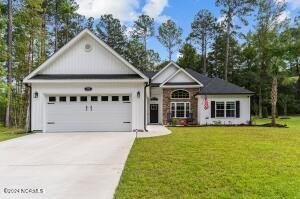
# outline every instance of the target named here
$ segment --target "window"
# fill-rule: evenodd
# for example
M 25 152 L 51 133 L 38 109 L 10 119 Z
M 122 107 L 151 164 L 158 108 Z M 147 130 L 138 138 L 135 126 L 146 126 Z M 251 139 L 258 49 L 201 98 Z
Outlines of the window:
M 119 96 L 112 96 L 112 101 L 119 101 Z
M 91 96 L 91 101 L 98 101 L 98 96 Z
M 226 117 L 235 117 L 236 107 L 235 106 L 235 102 L 226 102 Z
M 49 98 L 49 102 L 55 102 L 56 101 L 56 97 L 54 96 L 50 96 Z
M 76 102 L 77 101 L 77 97 L 75 96 L 70 96 L 70 102 Z
M 80 99 L 81 102 L 86 102 L 87 100 L 87 96 L 81 96 Z
M 180 118 L 184 118 L 189 117 L 190 113 L 190 103 L 188 102 L 172 102 L 171 105 L 171 117 Z
M 225 113 L 225 107 L 224 102 L 216 102 L 216 117 L 224 117 L 225 116 L 224 111 Z
M 66 97 L 64 96 L 60 96 L 59 99 L 60 102 L 66 102 Z
M 188 99 L 189 97 L 189 92 L 184 90 L 175 90 L 177 91 L 173 91 L 171 95 L 171 98 L 174 99 Z
M 101 96 L 101 101 L 108 101 L 108 96 Z
M 122 96 L 122 101 L 130 101 L 130 100 L 129 96 Z

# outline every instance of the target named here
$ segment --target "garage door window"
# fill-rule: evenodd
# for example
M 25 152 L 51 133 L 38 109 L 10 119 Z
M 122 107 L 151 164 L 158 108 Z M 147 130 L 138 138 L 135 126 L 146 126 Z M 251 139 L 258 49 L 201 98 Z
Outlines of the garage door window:
M 70 102 L 76 102 L 77 101 L 77 97 L 75 96 L 70 96 Z
M 91 101 L 98 101 L 98 96 L 91 96 Z
M 86 102 L 87 100 L 87 96 L 81 96 L 80 99 L 81 102 Z
M 112 96 L 112 101 L 119 101 L 119 96 Z
M 56 101 L 56 97 L 52 96 L 49 97 L 49 102 L 55 102 Z
M 122 101 L 129 102 L 127 101 L 131 101 L 130 100 L 129 96 L 122 96 Z
M 108 96 L 101 96 L 101 101 L 108 101 Z
M 64 96 L 60 96 L 59 99 L 60 102 L 66 102 L 66 97 Z

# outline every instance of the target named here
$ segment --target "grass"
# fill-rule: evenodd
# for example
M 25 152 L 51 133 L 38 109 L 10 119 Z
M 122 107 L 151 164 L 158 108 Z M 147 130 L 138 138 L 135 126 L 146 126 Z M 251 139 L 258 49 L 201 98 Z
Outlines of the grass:
M 300 117 L 294 117 L 288 120 L 278 121 L 289 124 L 290 128 L 244 127 L 240 127 L 170 128 L 173 132 L 171 135 L 153 138 L 144 138 L 136 140 L 129 156 L 118 187 L 115 194 L 115 198 L 233 198 L 300 198 Z M 256 123 L 265 123 L 270 121 L 256 120 Z
M 10 139 L 11 139 L 25 135 L 24 130 L 20 129 L 8 128 L 3 127 L 3 125 L 1 125 L 0 128 L 0 142 L 3 141 Z

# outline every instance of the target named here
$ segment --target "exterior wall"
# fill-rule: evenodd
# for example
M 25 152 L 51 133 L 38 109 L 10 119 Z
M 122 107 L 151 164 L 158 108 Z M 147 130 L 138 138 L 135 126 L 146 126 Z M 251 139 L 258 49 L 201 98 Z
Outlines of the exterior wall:
M 84 36 L 81 40 L 77 42 L 71 47 L 61 56 L 47 66 L 40 74 L 135 74 L 135 72 L 118 59 L 106 49 L 97 42 L 96 40 L 89 36 Z M 92 49 L 89 53 L 85 51 L 85 45 L 88 44 L 92 45 Z
M 207 96 L 209 104 L 209 107 L 206 111 L 204 108 L 204 96 L 200 95 L 202 96 L 198 96 L 198 113 L 199 117 L 198 118 L 198 122 L 200 125 L 213 124 L 215 123 L 213 122 L 221 121 L 222 124 L 247 124 L 250 120 L 250 96 L 246 95 L 209 95 Z M 223 102 L 230 101 L 240 101 L 240 118 L 211 118 L 211 107 L 210 102 L 213 101 L 225 101 Z
M 153 79 L 152 83 L 162 83 L 172 76 L 178 69 L 176 66 L 172 65 L 171 65 L 163 71 L 156 77 Z
M 195 94 L 199 93 L 199 88 L 163 88 L 163 124 L 166 124 L 168 121 L 168 115 L 170 114 L 171 102 L 190 102 L 191 110 L 192 115 L 193 115 L 194 122 L 195 124 L 198 120 L 198 109 L 197 111 L 198 105 L 198 99 L 193 95 L 197 95 Z M 171 99 L 171 93 L 176 90 L 179 90 L 177 89 L 182 89 L 188 91 L 190 96 L 190 99 Z
M 180 72 L 178 73 L 167 82 L 195 82 L 193 79 L 183 72 Z
M 150 104 L 158 104 L 158 120 L 159 124 L 162 124 L 163 122 L 163 103 L 162 105 L 163 97 L 163 89 L 159 87 L 152 87 L 151 90 L 151 95 L 147 100 L 147 123 L 150 124 Z M 154 97 L 158 98 L 158 101 L 151 101 L 151 98 Z
M 45 132 L 46 128 L 45 130 L 47 120 L 46 115 L 46 111 L 47 95 L 99 95 L 108 94 L 106 95 L 115 94 L 130 94 L 132 97 L 132 129 L 137 129 L 144 130 L 144 83 L 90 83 L 85 83 L 50 83 L 38 84 L 36 83 L 32 85 L 32 93 L 38 92 L 39 95 L 38 98 L 32 98 L 32 108 L 31 125 L 33 131 L 41 131 Z M 93 87 L 92 91 L 84 91 L 84 87 Z M 138 90 L 140 93 L 140 98 L 137 98 L 137 94 Z

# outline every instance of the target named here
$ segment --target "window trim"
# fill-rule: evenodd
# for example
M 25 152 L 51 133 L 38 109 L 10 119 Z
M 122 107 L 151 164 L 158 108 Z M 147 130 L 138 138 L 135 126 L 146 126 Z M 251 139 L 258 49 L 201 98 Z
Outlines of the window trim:
M 190 99 L 190 92 L 184 89 L 177 89 L 173 91 L 172 91 L 170 95 L 170 99 L 178 100 L 189 99 Z M 176 92 L 177 91 L 184 91 L 188 93 L 188 98 L 173 98 L 172 96 L 174 92 Z
M 189 104 L 189 115 L 191 112 L 191 103 L 189 102 L 170 102 L 170 110 L 171 118 L 188 118 L 188 116 L 186 114 L 187 110 L 186 109 L 186 104 Z M 176 108 L 178 103 L 183 103 L 184 105 L 184 117 L 177 117 L 177 112 Z M 172 104 L 175 104 L 175 110 L 174 110 L 175 112 L 174 117 L 172 117 Z
M 221 119 L 232 118 L 236 118 L 236 105 L 235 103 L 237 102 L 233 101 L 229 101 L 223 100 L 225 101 L 215 101 L 215 118 Z M 229 117 L 229 115 L 227 118 L 226 110 L 227 112 L 227 108 L 226 106 L 228 102 L 229 104 L 229 102 L 234 104 L 235 108 L 234 109 L 230 109 L 228 110 L 232 110 L 234 111 L 234 115 L 233 117 Z M 217 114 L 217 103 L 224 103 L 224 117 L 218 117 Z

